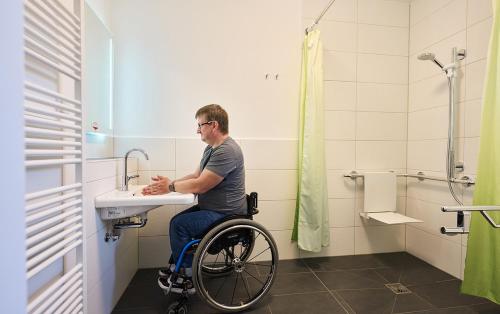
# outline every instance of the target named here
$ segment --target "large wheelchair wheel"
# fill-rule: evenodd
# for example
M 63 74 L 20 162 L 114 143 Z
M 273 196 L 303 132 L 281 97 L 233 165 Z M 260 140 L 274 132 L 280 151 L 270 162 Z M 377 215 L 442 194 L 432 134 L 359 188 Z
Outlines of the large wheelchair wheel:
M 235 312 L 242 311 L 258 303 L 267 294 L 275 279 L 279 257 L 276 245 L 270 233 L 261 225 L 250 219 L 233 219 L 219 225 L 207 233 L 200 243 L 194 257 L 193 264 L 193 281 L 198 294 L 217 310 L 227 312 Z

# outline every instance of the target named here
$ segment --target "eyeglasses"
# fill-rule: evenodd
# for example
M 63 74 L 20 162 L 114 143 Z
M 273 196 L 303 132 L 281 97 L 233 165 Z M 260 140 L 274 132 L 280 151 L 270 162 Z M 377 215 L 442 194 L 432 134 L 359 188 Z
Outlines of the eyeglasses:
M 198 122 L 197 126 L 198 124 L 198 129 L 202 129 L 200 128 L 204 125 L 210 124 L 216 121 L 207 121 L 209 122 L 205 122 L 200 124 Z

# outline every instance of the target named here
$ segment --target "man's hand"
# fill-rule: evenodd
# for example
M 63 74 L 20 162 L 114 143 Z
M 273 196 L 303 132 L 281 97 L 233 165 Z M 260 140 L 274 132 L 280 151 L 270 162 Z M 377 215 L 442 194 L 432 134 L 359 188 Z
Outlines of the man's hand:
M 152 177 L 152 180 L 155 181 L 155 182 L 143 188 L 142 193 L 145 195 L 152 195 L 165 194 L 170 192 L 168 187 L 171 182 L 171 180 L 167 177 L 157 175 L 156 177 Z

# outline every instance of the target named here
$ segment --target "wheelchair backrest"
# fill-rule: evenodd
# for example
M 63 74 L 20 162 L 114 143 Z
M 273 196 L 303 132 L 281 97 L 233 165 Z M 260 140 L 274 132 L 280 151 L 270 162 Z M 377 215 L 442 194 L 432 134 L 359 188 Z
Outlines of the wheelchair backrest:
M 259 212 L 258 209 L 258 193 L 256 192 L 252 192 L 248 195 L 249 194 L 246 195 L 247 201 L 247 207 L 248 215 L 252 216 L 257 214 Z

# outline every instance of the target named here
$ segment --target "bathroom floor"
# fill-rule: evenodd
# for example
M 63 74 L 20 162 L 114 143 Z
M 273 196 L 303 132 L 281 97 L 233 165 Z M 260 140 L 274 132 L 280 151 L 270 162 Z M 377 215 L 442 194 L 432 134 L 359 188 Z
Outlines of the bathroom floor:
M 461 281 L 405 252 L 393 253 L 287 260 L 280 261 L 277 278 L 270 292 L 263 301 L 248 313 L 284 313 L 289 314 L 308 313 L 416 313 L 439 314 L 500 313 L 500 306 L 485 299 L 459 294 L 459 288 Z M 140 269 L 136 274 L 115 308 L 112 314 L 144 314 L 165 313 L 168 306 L 176 296 L 165 296 L 157 284 L 157 269 Z M 188 302 L 188 313 L 218 313 L 194 295 Z M 387 287 L 388 283 L 400 283 L 410 291 L 405 294 L 396 294 Z

